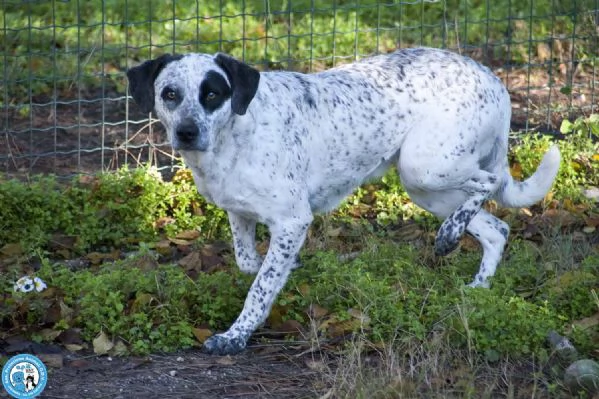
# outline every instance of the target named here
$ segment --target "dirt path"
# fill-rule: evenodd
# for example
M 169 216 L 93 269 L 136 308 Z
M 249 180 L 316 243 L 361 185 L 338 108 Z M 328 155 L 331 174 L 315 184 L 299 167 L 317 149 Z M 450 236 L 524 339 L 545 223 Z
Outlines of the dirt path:
M 64 351 L 51 355 L 39 355 L 42 359 L 46 358 L 49 375 L 48 383 L 40 398 L 52 399 L 83 398 L 87 399 L 184 398 L 204 399 L 231 398 L 311 398 L 320 396 L 318 386 L 322 378 L 317 375 L 317 371 L 307 366 L 312 358 L 298 350 L 276 345 L 252 347 L 240 355 L 222 357 L 206 355 L 195 349 L 169 354 L 155 354 L 144 357 L 111 358 L 106 356 L 77 355 Z M 50 365 L 58 360 L 64 364 L 60 367 Z M 0 398 L 8 398 L 5 392 L 1 392 Z

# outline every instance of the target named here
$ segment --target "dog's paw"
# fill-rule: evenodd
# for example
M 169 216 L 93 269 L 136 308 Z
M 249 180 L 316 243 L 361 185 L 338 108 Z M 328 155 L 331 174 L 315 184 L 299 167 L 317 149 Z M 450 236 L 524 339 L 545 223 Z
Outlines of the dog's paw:
M 473 280 L 470 284 L 466 285 L 471 288 L 490 288 L 490 282 L 486 280 L 484 281 Z
M 222 334 L 218 334 L 210 337 L 204 343 L 202 348 L 202 352 L 214 355 L 231 355 L 239 353 L 243 351 L 246 347 L 247 343 L 245 339 L 241 337 L 235 337 L 229 338 Z

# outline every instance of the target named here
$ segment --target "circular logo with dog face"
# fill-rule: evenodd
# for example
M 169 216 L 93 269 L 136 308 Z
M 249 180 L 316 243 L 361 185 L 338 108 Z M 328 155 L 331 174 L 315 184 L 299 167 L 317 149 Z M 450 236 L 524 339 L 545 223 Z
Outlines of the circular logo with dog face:
M 47 371 L 45 366 L 40 359 L 35 356 L 27 354 L 21 354 L 13 357 L 5 364 L 2 370 L 2 384 L 8 394 L 17 399 L 22 399 L 33 398 L 41 394 L 46 385 L 47 379 Z

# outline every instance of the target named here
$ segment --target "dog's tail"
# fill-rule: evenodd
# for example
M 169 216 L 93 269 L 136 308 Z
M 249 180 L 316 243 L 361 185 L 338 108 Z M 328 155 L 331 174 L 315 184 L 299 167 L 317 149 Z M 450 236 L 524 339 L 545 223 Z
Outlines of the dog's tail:
M 560 164 L 560 152 L 557 145 L 553 145 L 545 154 L 538 168 L 533 175 L 523 181 L 518 181 L 514 180 L 506 167 L 504 179 L 504 183 L 501 189 L 497 192 L 495 197 L 500 204 L 506 207 L 513 207 L 515 208 L 529 206 L 542 199 L 550 189 L 558 172 Z

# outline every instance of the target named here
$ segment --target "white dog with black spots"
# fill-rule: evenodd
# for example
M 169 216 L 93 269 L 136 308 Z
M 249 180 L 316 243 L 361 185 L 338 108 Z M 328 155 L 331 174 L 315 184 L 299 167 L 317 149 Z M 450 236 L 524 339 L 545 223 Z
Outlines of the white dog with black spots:
M 507 207 L 528 206 L 542 199 L 551 187 L 559 168 L 560 156 L 557 146 L 549 148 L 535 174 L 523 182 L 514 181 L 509 171 L 507 156 L 511 109 L 510 98 L 504 85 L 490 70 L 470 59 L 445 50 L 417 48 L 376 56 L 314 74 L 287 72 L 262 72 L 225 54 L 164 55 L 132 68 L 127 73 L 131 95 L 145 113 L 154 111 L 165 126 L 169 140 L 191 170 L 199 192 L 207 199 L 227 211 L 233 236 L 236 260 L 242 271 L 256 274 L 242 311 L 228 331 L 209 337 L 203 349 L 212 354 L 233 354 L 243 350 L 251 334 L 266 318 L 275 299 L 293 269 L 314 213 L 331 211 L 360 184 L 381 176 L 393 165 L 397 167 L 404 187 L 414 202 L 444 220 L 436 237 L 435 252 L 442 256 L 453 250 L 464 233 L 468 232 L 481 243 L 483 255 L 479 270 L 470 286 L 487 288 L 501 258 L 509 231 L 507 224 L 480 207 L 490 198 Z M 271 235 L 270 246 L 264 259 L 257 253 L 255 239 L 256 222 L 266 224 Z

